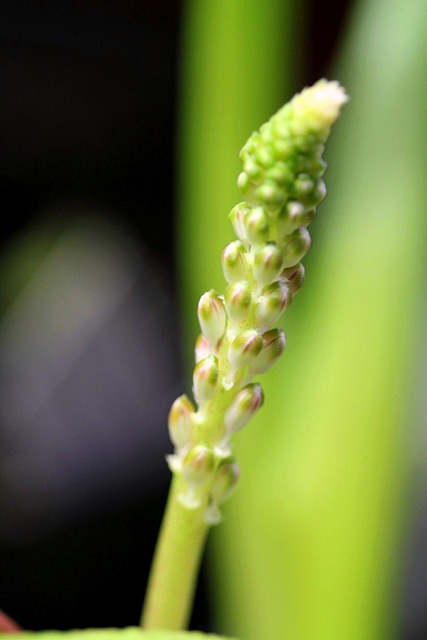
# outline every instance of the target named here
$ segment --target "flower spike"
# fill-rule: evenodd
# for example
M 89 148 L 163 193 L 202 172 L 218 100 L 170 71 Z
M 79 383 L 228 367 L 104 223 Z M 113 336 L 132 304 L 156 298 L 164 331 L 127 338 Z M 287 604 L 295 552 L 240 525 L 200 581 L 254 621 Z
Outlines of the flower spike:
M 236 238 L 223 249 L 221 261 L 226 284 L 223 296 L 211 289 L 201 297 L 198 306 L 198 318 L 202 333 L 196 341 L 196 364 L 193 375 L 193 388 L 197 409 L 185 395 L 174 402 L 169 417 L 169 431 L 176 452 L 167 458 L 173 473 L 180 477 L 179 501 L 188 509 L 204 509 L 204 521 L 213 524 L 222 518 L 218 508 L 235 486 L 239 473 L 237 463 L 230 457 L 232 436 L 246 425 L 263 404 L 262 387 L 252 378 L 269 370 L 285 351 L 286 339 L 283 330 L 274 326 L 304 283 L 304 268 L 300 261 L 310 248 L 311 238 L 307 228 L 316 215 L 316 208 L 326 195 L 324 176 L 326 165 L 322 156 L 331 129 L 348 97 L 339 83 L 322 79 L 296 96 L 256 132 L 252 134 L 240 152 L 243 167 L 237 182 L 245 200 L 233 208 L 228 216 Z

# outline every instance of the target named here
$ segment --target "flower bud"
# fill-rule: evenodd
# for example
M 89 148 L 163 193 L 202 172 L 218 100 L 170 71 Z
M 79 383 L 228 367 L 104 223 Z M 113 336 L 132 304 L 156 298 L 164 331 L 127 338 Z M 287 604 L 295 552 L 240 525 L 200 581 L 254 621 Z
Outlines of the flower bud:
M 283 267 L 292 267 L 302 259 L 309 249 L 311 244 L 311 240 L 309 232 L 305 228 L 301 228 L 286 237 L 282 252 L 283 258 Z
M 301 288 L 304 283 L 305 275 L 305 271 L 304 267 L 300 262 L 295 265 L 287 268 L 283 270 L 281 274 L 281 278 L 284 278 L 290 290 L 292 297 L 296 295 Z
M 214 348 L 225 332 L 226 320 L 226 313 L 223 301 L 217 293 L 212 289 L 201 296 L 198 306 L 198 317 L 200 326 L 203 334 L 209 341 Z
M 293 191 L 295 198 L 299 201 L 305 203 L 306 199 L 310 196 L 316 186 L 312 178 L 308 174 L 302 173 L 296 177 L 293 186 Z
M 244 164 L 243 168 L 245 173 L 250 180 L 254 183 L 258 183 L 262 181 L 264 171 L 261 165 L 253 158 L 249 157 Z
M 290 166 L 284 162 L 276 161 L 275 165 L 270 169 L 266 171 L 266 178 L 271 178 L 275 182 L 282 187 L 286 185 L 291 185 L 294 179 L 294 175 Z
M 258 303 L 255 308 L 255 316 L 258 326 L 262 329 L 269 327 L 276 322 L 284 310 L 291 302 L 291 296 L 289 288 L 284 282 L 277 281 L 268 286 L 263 289 Z
M 194 369 L 193 376 L 194 394 L 198 403 L 204 402 L 214 397 L 217 391 L 219 374 L 218 361 L 216 357 L 212 355 L 209 355 L 197 363 Z
M 232 283 L 241 280 L 245 279 L 247 266 L 245 256 L 245 250 L 241 241 L 237 240 L 230 243 L 224 248 L 222 255 L 222 267 L 225 279 L 228 283 Z
M 318 154 L 320 150 L 319 148 L 315 155 L 312 154 L 308 156 L 304 154 L 298 155 L 295 161 L 294 167 L 297 174 L 302 173 L 307 173 L 318 178 L 322 176 L 325 172 L 327 165 L 326 161 Z
M 211 354 L 211 350 L 209 341 L 203 334 L 199 334 L 196 340 L 195 345 L 195 362 L 197 363 L 203 359 L 207 356 Z
M 253 272 L 255 278 L 260 286 L 270 285 L 279 275 L 283 266 L 282 252 L 275 243 L 269 243 L 256 250 L 254 257 Z
M 244 224 L 244 218 L 247 212 L 249 212 L 251 208 L 249 205 L 244 202 L 235 206 L 231 211 L 229 215 L 229 219 L 232 225 L 234 232 L 237 237 L 243 244 L 247 249 L 248 243 L 246 235 L 246 230 Z
M 307 204 L 309 208 L 313 208 L 322 202 L 326 195 L 327 191 L 325 182 L 322 180 L 318 180 Z
M 248 174 L 243 170 L 239 175 L 237 181 L 237 186 L 244 196 L 246 201 L 252 204 L 253 203 L 253 184 Z M 235 230 L 236 235 L 241 239 L 240 237 Z M 234 223 L 233 228 L 234 230 Z
M 263 208 L 261 207 L 256 207 L 252 209 L 245 215 L 244 222 L 246 233 L 249 243 L 256 246 L 265 244 L 268 239 L 270 230 L 268 217 Z
M 225 422 L 226 430 L 229 435 L 243 428 L 256 413 L 263 403 L 263 393 L 260 384 L 256 383 L 251 383 L 246 386 L 239 392 L 225 415 Z
M 256 188 L 254 195 L 257 203 L 262 205 L 269 214 L 273 215 L 277 213 L 277 212 L 283 204 L 285 197 L 284 191 L 271 179 L 266 179 L 263 184 Z
M 302 226 L 305 226 L 305 222 L 307 215 L 307 208 L 300 202 L 293 200 L 288 202 L 277 217 L 276 224 L 279 236 L 281 238 L 291 233 Z
M 233 367 L 243 367 L 249 365 L 254 360 L 261 350 L 263 343 L 263 337 L 257 329 L 249 329 L 238 334 L 231 344 L 228 351 L 228 357 L 229 361 Z
M 276 121 L 273 125 L 277 136 L 277 138 L 274 143 L 275 156 L 279 161 L 283 161 L 287 162 L 294 157 L 295 153 L 294 145 L 292 139 L 286 137 L 289 133 L 286 126 L 284 126 L 279 122 Z M 292 177 L 289 181 L 293 182 L 293 175 L 289 168 L 287 169 Z
M 316 216 L 317 212 L 315 207 L 311 208 L 312 209 L 307 210 L 305 218 L 302 225 L 300 226 L 306 227 L 313 221 Z
M 263 334 L 263 339 L 264 341 L 262 350 L 252 363 L 250 369 L 251 373 L 254 375 L 263 373 L 269 370 L 281 356 L 284 351 L 286 344 L 286 339 L 283 330 L 279 328 L 275 328 Z
M 170 410 L 168 420 L 168 426 L 170 438 L 175 447 L 179 450 L 189 444 L 192 428 L 191 415 L 195 410 L 190 400 L 186 395 L 182 395 L 174 401 Z
M 234 459 L 225 459 L 220 464 L 215 474 L 215 477 L 211 489 L 211 498 L 213 503 L 217 504 L 223 504 L 229 497 L 233 491 L 238 481 L 240 474 L 240 467 Z
M 244 281 L 240 281 L 229 285 L 226 289 L 224 295 L 225 306 L 229 318 L 234 321 L 241 321 L 248 315 L 251 303 L 251 291 L 248 282 Z
M 197 485 L 201 484 L 209 479 L 215 467 L 215 458 L 211 449 L 206 444 L 199 444 L 190 449 L 185 456 L 182 462 L 182 471 L 185 478 L 190 484 Z
M 326 194 L 326 186 L 322 179 L 317 180 L 305 173 L 301 173 L 297 177 L 293 186 L 293 193 L 296 199 L 302 203 L 308 208 L 312 208 L 318 205 L 324 198 Z
M 266 169 L 273 167 L 275 163 L 275 158 L 274 149 L 273 145 L 266 140 L 265 136 L 266 128 L 264 128 L 262 133 L 260 132 L 263 140 L 263 144 L 258 145 L 255 152 L 255 157 L 257 164 L 261 166 Z

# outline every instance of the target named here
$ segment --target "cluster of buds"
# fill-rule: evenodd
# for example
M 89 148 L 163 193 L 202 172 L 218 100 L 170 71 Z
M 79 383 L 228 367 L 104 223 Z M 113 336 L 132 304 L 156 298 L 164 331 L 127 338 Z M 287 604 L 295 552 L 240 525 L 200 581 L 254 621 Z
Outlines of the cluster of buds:
M 230 494 L 238 480 L 239 469 L 232 455 L 230 440 L 233 433 L 243 428 L 264 403 L 261 386 L 252 378 L 270 369 L 283 353 L 286 343 L 283 329 L 274 326 L 304 282 L 304 269 L 301 262 L 312 242 L 307 227 L 316 215 L 316 207 L 326 194 L 323 176 L 326 166 L 322 156 L 331 128 L 348 98 L 338 83 L 321 80 L 295 97 L 248 139 L 240 155 L 244 167 L 237 182 L 245 200 L 232 209 L 229 217 L 237 239 L 226 246 L 222 254 L 222 268 L 227 285 L 222 296 L 212 289 L 200 297 L 198 315 L 201 333 L 196 342 L 196 363 L 193 375 L 193 392 L 197 409 L 185 394 L 173 403 L 169 417 L 169 432 L 176 451 L 167 458 L 172 471 L 182 476 L 184 489 L 180 492 L 180 501 L 189 509 L 205 508 L 205 519 L 212 524 L 220 519 L 219 507 Z

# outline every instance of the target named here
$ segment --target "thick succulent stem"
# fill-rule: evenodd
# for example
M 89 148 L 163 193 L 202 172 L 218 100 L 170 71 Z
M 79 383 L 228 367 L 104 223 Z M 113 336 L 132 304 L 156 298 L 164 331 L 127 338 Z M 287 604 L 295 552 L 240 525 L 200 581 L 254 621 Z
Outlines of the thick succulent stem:
M 165 628 L 172 630 L 179 630 L 187 627 L 190 615 L 196 581 L 198 576 L 200 561 L 209 527 L 204 518 L 204 506 L 189 511 L 178 499 L 181 488 L 182 478 L 175 476 L 172 482 L 167 505 L 156 549 L 141 621 L 141 625 L 147 629 Z

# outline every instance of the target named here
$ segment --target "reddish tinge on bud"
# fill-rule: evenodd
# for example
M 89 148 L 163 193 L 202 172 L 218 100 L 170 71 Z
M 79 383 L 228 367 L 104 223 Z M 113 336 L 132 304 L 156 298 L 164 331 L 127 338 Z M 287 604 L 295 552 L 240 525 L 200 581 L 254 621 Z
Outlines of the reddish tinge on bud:
M 260 384 L 256 383 L 251 383 L 244 387 L 237 395 L 232 404 L 226 413 L 225 418 L 225 422 L 226 430 L 228 435 L 243 428 L 256 413 L 263 403 L 263 393 Z
M 215 465 L 215 458 L 211 449 L 204 444 L 199 444 L 189 450 L 183 459 L 182 468 L 183 475 L 190 484 L 197 485 L 207 481 L 214 469 Z
M 196 340 L 195 345 L 195 362 L 197 363 L 206 357 L 211 354 L 211 349 L 209 341 L 203 334 L 199 334 Z
M 291 295 L 288 287 L 284 282 L 278 281 L 266 287 L 262 290 L 261 295 L 255 309 L 255 316 L 258 326 L 262 329 L 266 329 L 273 325 L 278 319 L 282 313 L 291 302 Z
M 301 262 L 291 267 L 287 268 L 283 270 L 280 277 L 284 279 L 291 292 L 292 296 L 296 295 L 304 284 L 305 276 L 305 269 Z
M 230 458 L 222 461 L 216 471 L 214 480 L 210 492 L 212 501 L 217 505 L 222 504 L 226 501 L 233 491 L 238 481 L 240 474 L 240 470 L 238 464 L 234 459 Z
M 228 244 L 224 249 L 222 255 L 222 266 L 224 277 L 228 283 L 233 283 L 245 279 L 247 266 L 246 263 L 244 246 L 239 239 Z
M 305 256 L 309 249 L 311 244 L 311 238 L 309 232 L 304 228 L 300 228 L 288 236 L 287 236 L 285 245 L 283 247 L 283 267 L 285 268 L 294 266 Z
M 256 251 L 254 257 L 253 272 L 256 280 L 260 286 L 270 285 L 279 275 L 282 269 L 283 263 L 282 253 L 279 248 L 275 243 L 268 243 Z
M 226 313 L 223 300 L 216 291 L 212 289 L 201 296 L 198 306 L 198 318 L 203 335 L 208 339 L 212 347 L 214 348 L 224 333 L 226 324 Z
M 198 403 L 204 402 L 214 397 L 217 391 L 219 374 L 218 361 L 216 357 L 212 355 L 209 355 L 197 363 L 194 369 L 193 375 L 194 393 Z
M 257 329 L 249 329 L 238 334 L 231 344 L 228 351 L 228 357 L 230 364 L 234 367 L 243 367 L 249 365 L 256 357 L 262 349 L 263 341 L 262 335 L 260 333 Z
M 189 398 L 184 394 L 176 399 L 171 407 L 168 419 L 168 427 L 171 440 L 175 447 L 179 450 L 189 444 L 191 435 L 192 428 L 191 415 L 195 410 Z
M 227 313 L 230 319 L 238 322 L 244 319 L 249 313 L 251 302 L 251 290 L 248 282 L 244 280 L 242 281 L 235 282 L 227 287 L 224 294 L 225 305 Z
M 283 353 L 286 345 L 286 339 L 283 330 L 279 328 L 275 328 L 268 331 L 263 334 L 263 346 L 259 354 L 252 363 L 250 370 L 253 375 L 264 373 L 269 370 L 278 360 Z

